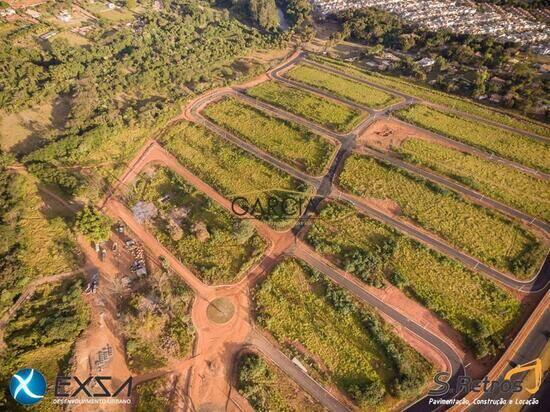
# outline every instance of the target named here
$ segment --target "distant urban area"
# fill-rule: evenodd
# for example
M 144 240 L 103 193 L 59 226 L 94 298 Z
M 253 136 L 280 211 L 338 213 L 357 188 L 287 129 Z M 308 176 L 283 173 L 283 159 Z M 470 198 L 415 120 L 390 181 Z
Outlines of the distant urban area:
M 550 54 L 550 47 L 548 43 L 550 32 L 547 24 L 542 20 L 550 19 L 550 13 L 548 9 L 537 10 L 537 16 L 527 10 L 518 7 L 506 8 L 497 5 L 489 4 L 480 5 L 472 1 L 447 1 L 435 0 L 431 1 L 409 0 L 311 0 L 316 10 L 320 15 L 324 16 L 346 10 L 373 7 L 393 13 L 406 20 L 430 30 L 449 29 L 456 33 L 463 33 L 481 35 L 489 35 L 499 41 L 519 43 L 531 46 L 532 50 L 536 53 L 546 55 Z

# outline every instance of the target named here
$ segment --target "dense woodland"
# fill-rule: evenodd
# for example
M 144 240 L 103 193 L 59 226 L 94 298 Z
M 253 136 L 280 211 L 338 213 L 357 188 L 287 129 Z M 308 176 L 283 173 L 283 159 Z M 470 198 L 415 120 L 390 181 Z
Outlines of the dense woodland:
M 197 1 L 174 0 L 161 12 L 146 11 L 135 20 L 131 27 L 124 26 L 112 31 L 109 27 L 101 27 L 91 34 L 91 44 L 86 47 L 75 47 L 60 39 L 55 39 L 46 46 L 27 40 L 40 30 L 40 25 L 28 26 L 5 34 L 0 50 L 0 104 L 7 112 L 15 112 L 43 102 L 56 96 L 67 96 L 70 101 L 69 115 L 62 131 L 49 139 L 55 141 L 21 159 L 45 183 L 57 184 L 67 195 L 83 195 L 93 198 L 93 193 L 105 189 L 104 183 L 90 182 L 90 178 L 74 169 L 59 168 L 59 164 L 86 166 L 113 163 L 100 169 L 101 177 L 111 181 L 145 139 L 178 110 L 178 103 L 209 88 L 223 85 L 242 77 L 256 74 L 263 67 L 242 57 L 252 49 L 277 47 L 282 45 L 292 33 L 260 30 L 240 22 L 226 9 L 216 9 Z
M 427 31 L 407 23 L 396 15 L 372 8 L 344 11 L 336 17 L 342 30 L 334 35 L 334 40 L 349 39 L 370 45 L 369 57 L 380 55 L 385 47 L 403 53 L 401 61 L 392 64 L 391 70 L 396 73 L 414 77 L 419 80 L 434 80 L 435 85 L 443 90 L 475 97 L 496 93 L 504 96 L 502 104 L 507 107 L 527 112 L 542 104 L 550 92 L 550 78 L 539 74 L 536 68 L 524 58 L 516 58 L 520 49 L 518 45 L 510 43 L 499 43 L 488 37 L 460 34 L 453 34 L 448 30 Z M 414 61 L 425 56 L 435 58 L 435 64 L 427 71 Z M 498 77 L 499 81 L 492 81 L 490 77 Z

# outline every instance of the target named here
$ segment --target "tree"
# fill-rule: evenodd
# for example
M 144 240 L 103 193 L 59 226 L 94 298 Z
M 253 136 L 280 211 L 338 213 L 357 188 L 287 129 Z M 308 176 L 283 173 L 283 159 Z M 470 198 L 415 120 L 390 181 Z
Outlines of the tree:
M 278 26 L 279 22 L 277 8 L 274 0 L 250 0 L 249 6 L 252 19 L 263 29 L 270 31 L 274 31 Z
M 102 214 L 92 206 L 88 205 L 83 208 L 77 215 L 76 219 L 75 228 L 91 241 L 98 243 L 105 241 L 109 238 L 110 232 L 111 220 L 106 216 Z
M 489 72 L 485 69 L 481 69 L 476 71 L 474 83 L 474 88 L 473 95 L 474 97 L 478 97 L 484 95 L 486 92 L 486 83 L 488 79 L 489 75 Z

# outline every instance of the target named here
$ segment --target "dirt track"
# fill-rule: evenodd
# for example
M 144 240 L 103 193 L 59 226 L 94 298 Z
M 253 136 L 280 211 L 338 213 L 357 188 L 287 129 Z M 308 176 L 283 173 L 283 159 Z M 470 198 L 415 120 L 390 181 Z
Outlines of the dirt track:
M 181 375 L 190 370 L 189 396 L 193 410 L 247 410 L 246 402 L 240 397 L 235 395 L 230 380 L 235 357 L 244 346 L 257 344 L 263 354 L 293 378 L 329 410 L 345 410 L 340 394 L 332 395 L 293 365 L 273 344 L 266 342 L 258 343 L 251 312 L 250 289 L 273 268 L 279 258 L 288 254 L 302 258 L 326 273 L 338 284 L 378 309 L 384 317 L 410 345 L 434 363 L 439 370 L 448 370 L 454 375 L 464 371 L 463 362 L 473 361 L 459 335 L 431 312 L 407 297 L 399 290 L 391 287 L 383 291 L 367 287 L 352 276 L 332 266 L 300 241 L 293 231 L 277 232 L 261 222 L 254 220 L 255 229 L 270 243 L 263 259 L 237 282 L 231 285 L 209 286 L 203 283 L 135 220 L 131 212 L 117 198 L 145 167 L 151 164 L 162 164 L 173 170 L 224 208 L 231 210 L 231 202 L 190 172 L 152 139 L 133 160 L 121 180 L 103 204 L 105 212 L 115 218 L 123 220 L 144 244 L 152 256 L 165 256 L 172 267 L 197 294 L 192 312 L 192 320 L 198 334 L 193 355 L 171 369 Z M 204 106 L 221 93 L 234 93 L 233 89 L 225 88 L 211 91 L 192 100 L 177 118 L 199 123 L 205 123 L 197 114 Z M 207 315 L 207 308 L 210 302 L 222 296 L 233 304 L 235 311 L 233 316 L 225 325 L 212 322 Z M 248 86 L 260 83 L 272 77 L 281 66 L 286 66 L 300 55 L 297 51 L 285 63 L 262 76 L 249 82 Z M 314 182 L 319 194 L 323 190 L 331 192 L 331 181 L 334 171 L 331 167 L 331 178 L 326 176 Z M 475 364 L 467 371 L 475 377 L 482 376 L 485 371 L 484 365 Z M 364 124 L 371 124 L 380 113 L 375 113 Z M 343 158 L 335 156 L 334 166 Z M 227 133 L 213 130 L 226 138 Z M 351 139 L 343 150 L 348 150 Z M 356 129 L 362 130 L 364 123 Z

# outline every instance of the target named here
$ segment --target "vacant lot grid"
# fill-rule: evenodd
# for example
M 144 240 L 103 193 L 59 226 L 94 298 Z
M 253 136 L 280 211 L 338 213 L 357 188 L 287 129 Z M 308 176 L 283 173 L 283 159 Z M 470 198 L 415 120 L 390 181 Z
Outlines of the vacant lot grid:
M 372 410 L 373 404 L 389 409 L 398 402 L 417 396 L 422 390 L 432 370 L 431 364 L 399 338 L 372 309 L 354 300 L 347 292 L 333 284 L 329 279 L 297 260 L 289 258 L 280 262 L 255 293 L 258 318 L 261 326 L 271 332 L 287 353 L 298 356 L 316 378 L 339 387 L 363 410 Z
M 249 203 L 259 202 L 265 206 L 270 197 L 281 199 L 285 196 L 293 196 L 304 199 L 310 195 L 312 188 L 305 183 L 296 179 L 284 172 L 251 155 L 233 144 L 210 132 L 203 127 L 182 121 L 170 129 L 160 140 L 165 147 L 177 158 L 179 162 L 227 198 L 231 200 L 239 196 L 247 199 Z M 292 227 L 296 220 L 296 216 L 287 216 L 278 209 L 275 214 L 265 213 L 259 217 L 278 230 Z
M 512 295 L 484 277 L 465 268 L 457 262 L 429 249 L 375 220 L 358 213 L 351 206 L 336 202 L 332 202 L 324 205 L 307 234 L 306 239 L 317 251 L 333 261 L 340 267 L 368 283 L 372 283 L 374 277 L 381 276 L 405 291 L 409 295 L 440 316 L 455 329 L 464 335 L 477 354 L 481 356 L 487 353 L 494 353 L 502 343 L 505 335 L 519 314 L 520 304 Z
M 431 169 L 458 181 L 494 199 L 509 205 L 530 215 L 550 222 L 550 183 L 542 179 L 538 179 L 533 176 L 497 162 L 491 161 L 433 142 L 420 139 L 411 138 L 406 140 L 396 149 L 406 160 Z
M 227 97 L 210 105 L 204 110 L 204 114 L 211 120 L 220 126 L 226 128 L 238 136 L 248 141 L 281 160 L 293 165 L 297 168 L 310 174 L 317 175 L 323 171 L 334 152 L 335 146 L 326 139 L 311 132 L 295 123 L 274 117 L 260 110 L 231 97 Z
M 352 80 L 327 72 L 306 64 L 299 64 L 287 72 L 285 76 L 293 80 L 307 84 L 314 87 L 322 89 L 341 97 L 345 98 L 374 109 L 380 109 L 390 105 L 399 101 L 400 99 L 390 94 L 357 81 Z
M 338 132 L 348 132 L 354 128 L 363 117 L 359 111 L 350 108 L 346 106 L 318 96 L 312 93 L 292 87 L 288 87 L 273 81 L 261 83 L 261 84 L 247 90 L 246 93 L 251 96 L 259 99 L 285 110 Z
M 439 105 L 446 106 L 452 109 L 457 110 L 508 126 L 550 138 L 550 127 L 541 123 L 514 113 L 513 115 L 498 111 L 458 96 L 453 95 L 418 84 L 403 78 L 383 75 L 379 73 L 371 72 L 365 70 L 347 63 L 321 56 L 315 55 L 310 55 L 309 58 L 314 61 L 321 63 L 357 77 L 363 78 L 368 81 L 381 86 L 391 88 L 414 97 Z
M 546 247 L 531 233 L 497 213 L 469 202 L 460 197 L 456 193 L 424 180 L 384 163 L 368 157 L 355 154 L 347 159 L 338 182 L 344 190 L 365 198 L 388 199 L 397 203 L 403 215 L 411 219 L 421 226 L 435 233 L 452 244 L 484 262 L 501 270 L 507 271 L 522 279 L 528 279 L 536 273 L 545 254 Z
M 406 121 L 461 142 L 472 145 L 486 151 L 544 172 L 550 172 L 550 144 L 496 127 L 478 122 L 462 118 L 457 115 L 438 110 L 422 105 L 415 105 L 396 112 L 396 116 Z

